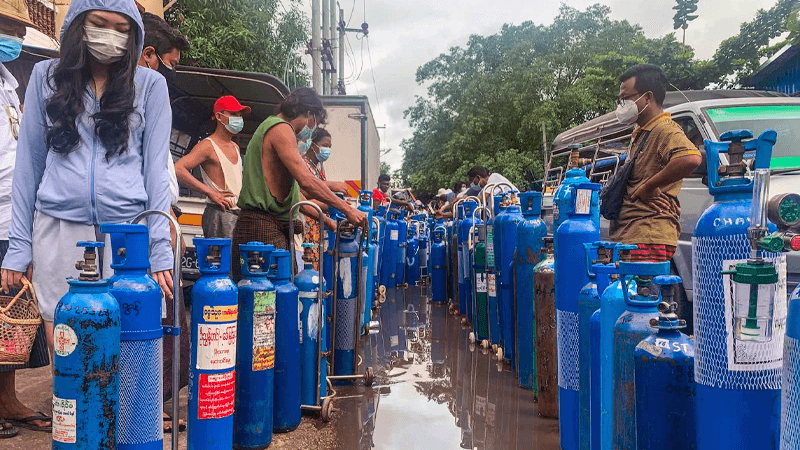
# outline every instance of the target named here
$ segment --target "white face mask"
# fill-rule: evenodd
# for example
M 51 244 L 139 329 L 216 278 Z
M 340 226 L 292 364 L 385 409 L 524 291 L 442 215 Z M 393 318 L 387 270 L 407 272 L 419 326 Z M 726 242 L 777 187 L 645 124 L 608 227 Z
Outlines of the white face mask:
M 622 101 L 622 103 L 618 105 L 615 111 L 616 118 L 621 124 L 628 125 L 635 123 L 638 119 L 639 115 L 649 106 L 649 102 L 641 112 L 638 109 L 636 102 L 643 97 L 647 93 L 645 93 L 635 100 L 627 99 Z
M 84 35 L 83 39 L 86 43 L 90 53 L 100 64 L 110 64 L 119 60 L 124 56 L 127 50 L 129 35 L 125 33 L 121 33 L 111 29 L 101 28 L 88 25 L 84 27 Z

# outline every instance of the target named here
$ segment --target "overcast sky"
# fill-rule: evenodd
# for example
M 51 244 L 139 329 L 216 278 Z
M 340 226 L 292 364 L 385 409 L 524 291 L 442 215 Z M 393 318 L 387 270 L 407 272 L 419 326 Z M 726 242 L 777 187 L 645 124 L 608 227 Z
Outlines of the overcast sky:
M 368 96 L 378 126 L 386 125 L 386 130 L 381 130 L 381 147 L 392 150 L 382 158 L 396 170 L 402 163 L 401 141 L 413 133 L 403 115 L 404 110 L 414 103 L 414 95 L 426 95 L 425 87 L 415 83 L 415 73 L 418 67 L 454 46 L 464 46 L 471 34 L 487 35 L 497 33 L 504 23 L 518 24 L 529 19 L 538 24 L 551 24 L 558 11 L 560 1 L 524 0 L 441 0 L 435 1 L 339 0 L 347 18 L 354 11 L 348 27 L 358 28 L 365 19 L 369 26 L 369 44 L 374 72 L 370 69 L 370 60 L 366 45 L 359 40 L 351 33 L 349 37 L 357 72 L 363 62 L 363 70 L 358 80 L 347 86 L 348 94 L 359 94 Z M 754 19 L 757 9 L 770 9 L 778 0 L 700 0 L 698 4 L 698 18 L 690 23 L 685 42 L 694 48 L 698 58 L 707 59 L 713 55 L 720 42 L 738 33 L 740 23 Z M 659 37 L 671 32 L 674 0 L 606 0 L 601 3 L 611 6 L 613 19 L 638 23 L 648 37 Z M 584 0 L 567 0 L 565 4 L 582 10 L 598 1 Z

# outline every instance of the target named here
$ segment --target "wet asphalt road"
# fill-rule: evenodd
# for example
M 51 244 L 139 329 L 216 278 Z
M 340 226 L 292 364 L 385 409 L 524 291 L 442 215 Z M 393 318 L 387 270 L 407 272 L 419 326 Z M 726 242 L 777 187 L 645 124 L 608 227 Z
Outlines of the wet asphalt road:
M 337 386 L 334 420 L 326 424 L 314 415 L 305 415 L 302 426 L 294 432 L 275 436 L 271 448 L 283 449 L 410 450 L 439 450 L 462 449 L 491 450 L 558 450 L 558 421 L 539 417 L 532 392 L 518 387 L 516 377 L 507 364 L 499 363 L 479 348 L 471 350 L 468 341 L 469 329 L 461 326 L 461 318 L 450 314 L 447 305 L 430 303 L 424 289 L 410 286 L 403 294 L 403 289 L 390 290 L 385 301 L 375 312 L 382 325 L 379 333 L 362 338 L 363 367 L 370 366 L 376 371 L 376 381 L 370 388 L 359 382 L 349 386 Z M 52 381 L 50 367 L 18 372 L 19 398 L 33 409 L 51 413 Z M 50 448 L 50 434 L 23 430 L 17 438 L 0 441 L 0 450 L 44 450 Z M 186 414 L 185 388 L 182 403 L 182 417 Z M 185 448 L 185 433 L 181 433 L 181 449 Z
M 518 388 L 516 377 L 507 364 L 500 363 L 479 348 L 471 350 L 468 340 L 469 329 L 461 326 L 461 318 L 448 313 L 448 305 L 429 303 L 425 288 L 409 287 L 403 296 L 403 289 L 390 290 L 385 301 L 376 313 L 381 323 L 381 331 L 364 339 L 362 351 L 365 364 L 375 368 L 377 382 L 371 387 L 357 386 L 339 389 L 336 407 L 342 411 L 336 430 L 340 448 L 358 450 L 374 449 L 391 450 L 437 449 L 522 450 L 557 450 L 559 446 L 558 421 L 539 417 L 532 391 Z

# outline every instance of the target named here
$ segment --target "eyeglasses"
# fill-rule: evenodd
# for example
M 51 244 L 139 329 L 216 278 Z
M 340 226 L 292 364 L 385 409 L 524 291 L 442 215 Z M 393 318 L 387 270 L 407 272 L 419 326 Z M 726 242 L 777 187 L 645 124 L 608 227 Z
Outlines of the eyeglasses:
M 16 108 L 12 105 L 8 105 L 3 107 L 5 111 L 9 121 L 9 126 L 11 133 L 15 140 L 19 139 L 19 134 L 20 124 L 19 115 Z

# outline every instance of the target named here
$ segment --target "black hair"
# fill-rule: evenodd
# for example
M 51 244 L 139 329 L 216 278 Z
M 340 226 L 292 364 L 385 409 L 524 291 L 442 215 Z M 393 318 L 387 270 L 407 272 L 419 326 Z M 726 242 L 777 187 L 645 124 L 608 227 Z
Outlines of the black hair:
M 162 18 L 154 14 L 147 12 L 143 12 L 142 17 L 145 32 L 144 41 L 144 47 L 153 47 L 159 57 L 176 49 L 182 52 L 189 49 L 190 43 L 187 37 L 171 26 Z
M 387 174 L 381 174 L 378 179 L 378 183 L 384 182 L 384 181 L 388 182 L 391 181 L 391 177 Z
M 649 64 L 638 64 L 627 69 L 619 78 L 619 82 L 623 83 L 629 79 L 635 77 L 634 87 L 639 94 L 643 94 L 649 91 L 653 93 L 654 99 L 659 106 L 663 105 L 664 99 L 666 94 L 667 80 L 665 74 L 661 68 L 657 66 Z
M 85 112 L 84 105 L 84 96 L 91 77 L 90 53 L 83 39 L 85 18 L 88 12 L 84 12 L 73 19 L 65 32 L 61 43 L 59 60 L 52 66 L 52 70 L 47 79 L 53 93 L 46 101 L 45 110 L 51 124 L 47 127 L 46 142 L 48 149 L 60 154 L 68 154 L 76 148 L 80 140 L 80 136 L 76 122 L 78 117 Z M 128 141 L 130 133 L 130 121 L 134 113 L 135 88 L 134 79 L 138 62 L 138 36 L 139 30 L 132 19 L 128 18 L 132 24 L 125 55 L 119 60 L 109 65 L 107 84 L 100 102 L 100 110 L 91 116 L 95 123 L 94 132 L 106 150 L 106 160 L 128 150 Z
M 489 174 L 488 170 L 485 167 L 476 165 L 469 170 L 467 174 L 469 180 L 471 180 L 478 176 L 482 178 L 488 178 Z
M 275 109 L 275 114 L 281 114 L 289 120 L 292 120 L 302 115 L 312 113 L 317 120 L 317 125 L 325 124 L 327 121 L 327 113 L 320 98 L 313 89 L 306 87 L 296 87 Z
M 454 193 L 457 193 L 461 191 L 461 187 L 462 185 L 466 186 L 466 183 L 462 181 L 457 181 L 454 185 L 452 190 L 453 190 Z
M 325 129 L 320 127 L 317 127 L 312 135 L 311 140 L 312 143 L 317 143 L 323 139 L 327 137 L 331 137 L 330 133 Z

